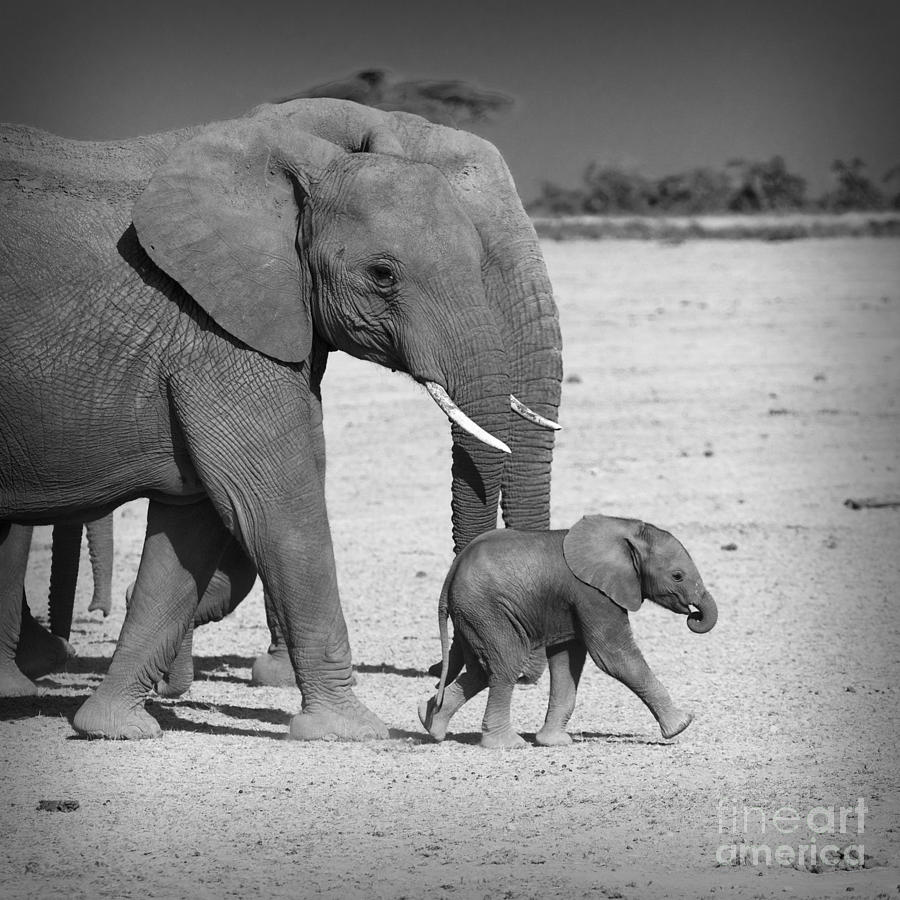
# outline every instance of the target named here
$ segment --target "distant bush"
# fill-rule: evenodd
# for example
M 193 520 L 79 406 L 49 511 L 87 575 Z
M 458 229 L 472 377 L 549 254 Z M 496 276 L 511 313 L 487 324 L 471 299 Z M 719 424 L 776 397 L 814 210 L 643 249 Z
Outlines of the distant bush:
M 602 165 L 596 162 L 590 164 L 584 173 L 583 212 L 598 214 L 627 213 L 644 213 L 648 211 L 653 202 L 653 182 L 636 172 L 627 172 L 615 167 Z
M 756 162 L 740 160 L 730 162 L 729 167 L 737 174 L 734 181 L 736 189 L 729 201 L 729 209 L 740 212 L 773 212 L 802 210 L 807 207 L 805 179 L 788 171 L 783 157 L 776 155 L 766 162 Z
M 900 209 L 900 165 L 891 170 L 884 179 L 892 193 L 882 192 L 865 173 L 865 164 L 857 158 L 847 162 L 836 160 L 832 168 L 836 186 L 821 198 L 808 198 L 806 179 L 789 170 L 783 157 L 776 155 L 765 161 L 732 160 L 723 168 L 699 168 L 652 179 L 633 169 L 594 162 L 586 167 L 579 185 L 573 188 L 562 187 L 550 181 L 543 181 L 537 198 L 527 206 L 534 216 L 639 215 L 704 215 L 724 213 L 758 213 L 878 211 L 891 208 Z
M 865 173 L 865 164 L 860 158 L 854 158 L 848 162 L 836 160 L 831 168 L 836 181 L 836 187 L 822 198 L 823 209 L 834 212 L 841 212 L 861 210 L 881 210 L 887 208 L 888 203 L 886 198 Z

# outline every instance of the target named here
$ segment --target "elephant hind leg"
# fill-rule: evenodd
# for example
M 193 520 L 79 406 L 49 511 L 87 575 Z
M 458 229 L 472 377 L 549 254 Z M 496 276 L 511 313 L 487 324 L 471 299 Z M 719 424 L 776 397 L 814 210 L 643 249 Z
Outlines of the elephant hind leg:
M 428 733 L 437 741 L 443 741 L 446 736 L 451 718 L 465 703 L 484 689 L 488 683 L 488 677 L 462 637 L 458 640 L 460 645 L 459 651 L 464 658 L 466 670 L 445 688 L 443 703 L 440 709 L 436 708 L 436 696 L 420 702 L 418 709 L 419 718 Z
M 156 684 L 156 691 L 159 696 L 169 698 L 181 696 L 189 690 L 194 680 L 194 668 L 192 650 L 194 628 L 212 622 L 219 621 L 232 612 L 249 593 L 257 577 L 256 570 L 236 539 L 232 538 L 220 557 L 216 571 L 211 578 L 195 612 L 193 622 L 189 626 L 174 660 L 163 679 Z M 289 659 L 287 661 L 292 685 L 295 681 Z
M 200 595 L 205 590 L 230 535 L 209 501 L 183 507 L 151 501 L 148 512 L 147 534 L 135 587 L 108 674 L 96 691 L 79 709 L 72 723 L 76 732 L 88 737 L 131 739 L 157 737 L 162 731 L 155 719 L 143 709 L 144 700 L 171 666 L 196 611 Z
M 512 726 L 510 718 L 510 710 L 515 684 L 504 680 L 491 679 L 488 699 L 483 720 L 483 731 L 480 743 L 481 747 L 491 749 L 507 749 L 524 748 L 528 745 Z

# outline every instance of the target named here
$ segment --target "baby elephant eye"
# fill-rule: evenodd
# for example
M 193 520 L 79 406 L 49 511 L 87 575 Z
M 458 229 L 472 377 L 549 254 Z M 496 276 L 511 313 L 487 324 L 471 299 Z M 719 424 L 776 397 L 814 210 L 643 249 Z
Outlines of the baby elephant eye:
M 681 571 L 677 571 L 672 574 L 673 580 L 677 582 L 682 582 L 684 579 L 684 575 Z
M 389 288 L 394 286 L 397 280 L 396 276 L 392 268 L 385 264 L 374 264 L 368 267 L 368 274 L 372 281 L 380 288 Z

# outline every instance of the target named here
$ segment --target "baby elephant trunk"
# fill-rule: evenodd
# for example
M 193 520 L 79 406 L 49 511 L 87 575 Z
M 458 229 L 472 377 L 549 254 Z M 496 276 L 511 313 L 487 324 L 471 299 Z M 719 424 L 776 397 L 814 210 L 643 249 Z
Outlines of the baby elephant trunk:
M 691 604 L 697 608 L 690 613 L 687 620 L 687 625 L 692 632 L 700 634 L 707 633 L 715 626 L 718 616 L 717 606 L 711 595 L 703 588 L 700 593 L 698 600 Z

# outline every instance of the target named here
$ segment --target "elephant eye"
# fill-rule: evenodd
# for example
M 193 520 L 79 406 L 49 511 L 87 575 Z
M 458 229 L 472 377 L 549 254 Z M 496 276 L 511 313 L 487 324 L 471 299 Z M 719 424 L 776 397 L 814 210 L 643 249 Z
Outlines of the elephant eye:
M 397 278 L 395 273 L 389 265 L 382 263 L 377 263 L 369 266 L 367 271 L 369 277 L 374 283 L 378 287 L 382 289 L 389 289 L 395 286 L 397 282 Z
M 677 582 L 682 582 L 684 579 L 684 574 L 680 571 L 675 571 L 672 575 L 673 580 Z

